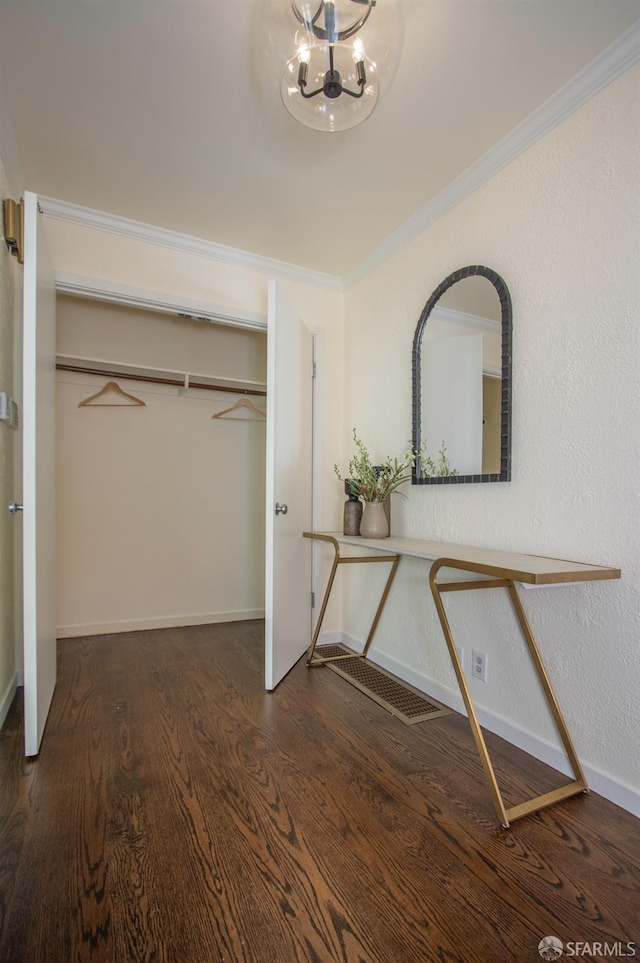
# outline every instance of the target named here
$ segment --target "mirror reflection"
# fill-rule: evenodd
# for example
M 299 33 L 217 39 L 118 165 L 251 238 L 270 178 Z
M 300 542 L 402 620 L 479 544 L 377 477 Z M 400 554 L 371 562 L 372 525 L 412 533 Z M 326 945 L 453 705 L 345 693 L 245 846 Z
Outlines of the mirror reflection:
M 414 377 L 414 411 L 413 444 L 421 454 L 414 469 L 413 484 L 422 484 L 509 480 L 510 474 L 510 358 L 511 309 L 508 291 L 502 279 L 489 268 L 474 266 L 455 272 L 440 285 L 429 300 L 419 320 L 414 343 L 413 373 Z

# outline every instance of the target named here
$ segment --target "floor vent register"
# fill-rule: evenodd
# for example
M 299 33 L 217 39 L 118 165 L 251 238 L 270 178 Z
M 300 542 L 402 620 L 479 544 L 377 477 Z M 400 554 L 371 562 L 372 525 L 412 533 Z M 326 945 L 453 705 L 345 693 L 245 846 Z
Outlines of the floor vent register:
M 406 724 L 416 724 L 446 715 L 451 714 L 452 710 L 420 693 L 413 688 L 368 660 L 355 655 L 351 658 L 345 658 L 335 662 L 328 662 L 324 665 L 343 678 L 392 714 Z M 327 645 L 317 647 L 314 654 L 316 658 L 324 658 L 342 655 L 349 655 L 349 650 L 339 645 Z

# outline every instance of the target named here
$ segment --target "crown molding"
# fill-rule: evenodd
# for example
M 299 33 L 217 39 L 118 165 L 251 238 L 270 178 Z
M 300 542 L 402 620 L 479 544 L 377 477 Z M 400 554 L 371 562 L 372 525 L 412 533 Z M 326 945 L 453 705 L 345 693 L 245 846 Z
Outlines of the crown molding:
M 50 218 L 115 235 L 166 247 L 172 250 L 213 260 L 266 274 L 272 277 L 310 285 L 342 293 L 342 282 L 339 277 L 222 245 L 199 238 L 92 209 L 54 198 L 39 195 L 39 203 L 44 214 Z
M 501 322 L 488 318 L 444 307 L 435 307 L 431 312 L 430 319 L 465 327 L 476 330 L 500 335 L 502 327 Z
M 638 20 L 603 52 L 574 76 L 550 98 L 444 189 L 422 207 L 366 257 L 345 274 L 342 280 L 346 291 L 424 232 L 440 218 L 529 148 L 637 62 L 640 58 L 640 20 Z
M 226 324 L 230 326 L 265 332 L 267 327 L 266 317 L 258 313 L 244 311 L 187 298 L 177 299 L 171 295 L 130 286 L 122 283 L 56 271 L 55 276 L 56 293 L 127 306 L 158 313 L 176 315 L 183 318 L 209 323 Z

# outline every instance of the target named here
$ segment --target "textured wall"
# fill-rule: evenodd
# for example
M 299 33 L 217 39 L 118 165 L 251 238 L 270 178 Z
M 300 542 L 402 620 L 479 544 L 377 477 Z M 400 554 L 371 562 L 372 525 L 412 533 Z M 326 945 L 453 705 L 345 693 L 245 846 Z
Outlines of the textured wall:
M 15 431 L 0 423 L 0 592 L 0 722 L 15 682 L 14 600 L 14 564 L 13 555 L 14 533 L 21 520 L 12 518 L 6 511 L 6 505 L 15 496 L 13 472 Z M 0 246 L 0 390 L 14 395 L 13 368 L 14 281 L 16 273 L 16 264 L 2 239 Z M 0 195 L 3 199 L 11 195 L 6 179 L 4 169 L 0 160 Z
M 640 789 L 638 692 L 640 688 L 639 556 L 640 524 L 638 474 L 640 467 L 640 309 L 639 241 L 640 69 L 635 66 L 346 295 L 346 431 L 355 425 L 377 454 L 400 452 L 411 434 L 411 344 L 418 315 L 434 287 L 455 268 L 481 262 L 495 269 L 510 287 L 514 311 L 513 479 L 507 484 L 407 488 L 408 499 L 394 498 L 394 533 L 620 566 L 622 581 L 527 592 L 523 598 L 583 761 L 630 788 Z M 498 592 L 448 597 L 447 604 L 469 668 L 471 645 L 489 653 L 489 681 L 471 683 L 479 705 L 540 738 L 555 741 L 530 670 L 524 666 L 510 616 Z M 379 652 L 440 685 L 455 688 L 426 584 L 426 566 L 404 559 L 375 643 Z M 355 601 L 371 594 L 352 574 L 344 619 Z M 363 637 L 363 621 L 353 620 L 344 625 L 356 637 Z

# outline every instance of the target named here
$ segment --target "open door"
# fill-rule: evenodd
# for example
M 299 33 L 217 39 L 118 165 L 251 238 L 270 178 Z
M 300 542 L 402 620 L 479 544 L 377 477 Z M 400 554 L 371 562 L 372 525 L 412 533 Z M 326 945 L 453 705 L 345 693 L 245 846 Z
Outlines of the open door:
M 53 273 L 49 263 L 38 213 L 38 200 L 35 194 L 25 191 L 24 203 L 23 385 L 22 435 L 23 447 L 23 575 L 25 755 L 34 756 L 39 750 L 56 682 L 55 551 L 55 388 L 56 306 Z
M 302 537 L 302 531 L 311 529 L 312 511 L 312 454 L 313 336 L 298 317 L 276 282 L 270 281 L 268 293 L 267 368 L 266 497 L 265 624 L 265 685 L 267 690 L 273 690 L 308 647 L 311 628 L 311 544 Z

